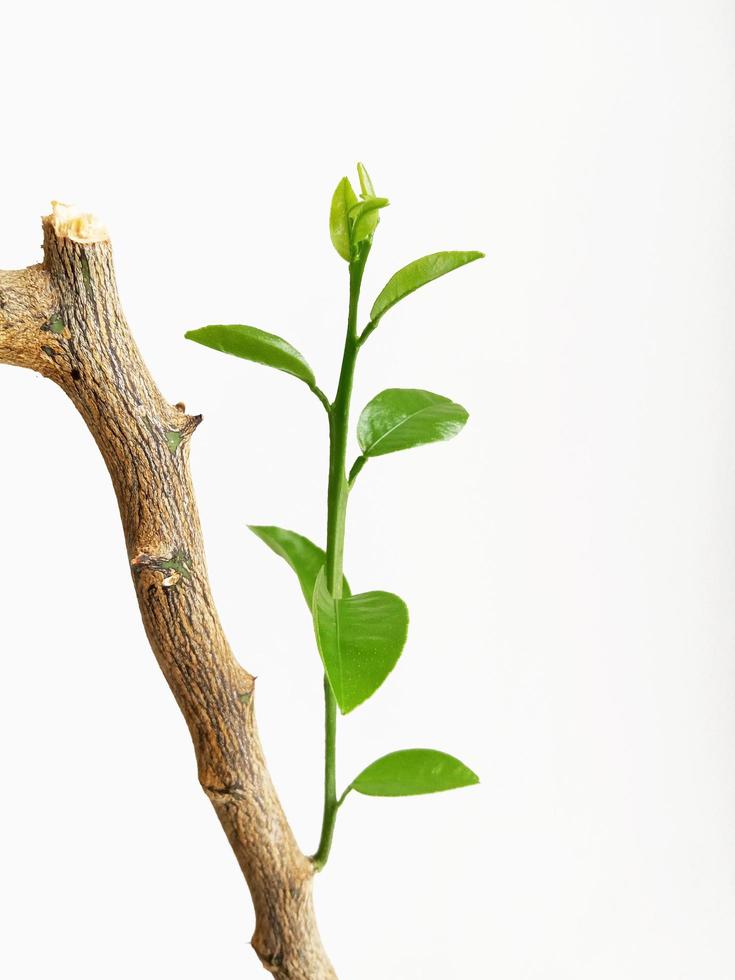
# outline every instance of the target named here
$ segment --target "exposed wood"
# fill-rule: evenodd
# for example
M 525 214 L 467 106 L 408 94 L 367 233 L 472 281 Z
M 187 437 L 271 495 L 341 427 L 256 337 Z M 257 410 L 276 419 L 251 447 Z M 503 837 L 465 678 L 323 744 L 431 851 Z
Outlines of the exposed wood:
M 57 210 L 44 221 L 44 264 L 18 272 L 0 272 L 0 362 L 32 368 L 57 383 L 70 397 L 87 424 L 107 464 L 118 499 L 131 571 L 144 625 L 154 653 L 188 725 L 194 745 L 200 783 L 215 808 L 249 886 L 257 916 L 253 945 L 265 968 L 282 980 L 335 980 L 336 975 L 322 947 L 315 920 L 312 901 L 313 868 L 296 843 L 271 782 L 257 734 L 254 712 L 254 679 L 234 658 L 219 621 L 208 583 L 200 526 L 188 466 L 190 439 L 201 419 L 164 400 L 143 362 L 124 319 L 117 293 L 110 244 L 101 225 L 77 214 Z

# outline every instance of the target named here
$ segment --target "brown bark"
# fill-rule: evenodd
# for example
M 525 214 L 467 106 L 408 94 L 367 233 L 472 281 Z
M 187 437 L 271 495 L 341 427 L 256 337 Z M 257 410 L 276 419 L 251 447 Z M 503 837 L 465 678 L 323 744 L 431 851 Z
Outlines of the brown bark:
M 130 565 L 141 614 L 151 647 L 190 729 L 201 785 L 214 806 L 249 886 L 257 918 L 252 943 L 264 967 L 280 980 L 335 980 L 336 976 L 320 941 L 312 904 L 313 866 L 298 848 L 268 774 L 256 728 L 254 712 L 254 678 L 237 663 L 226 640 L 210 593 L 198 515 L 188 467 L 189 441 L 201 419 L 165 402 L 144 364 L 125 321 L 118 299 L 110 243 L 95 227 L 88 242 L 80 229 L 65 229 L 51 218 L 44 219 L 44 262 L 20 272 L 0 272 L 0 362 L 34 369 L 58 384 L 72 400 L 86 422 L 107 464 L 118 500 Z

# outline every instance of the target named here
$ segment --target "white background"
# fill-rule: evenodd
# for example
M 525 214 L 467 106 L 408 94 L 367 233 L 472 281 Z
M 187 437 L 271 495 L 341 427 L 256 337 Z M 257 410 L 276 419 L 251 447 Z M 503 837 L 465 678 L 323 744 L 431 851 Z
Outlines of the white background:
M 464 402 L 472 420 L 456 442 L 374 461 L 361 475 L 348 519 L 347 570 L 356 589 L 389 588 L 407 599 L 413 619 L 404 659 L 376 699 L 341 724 L 340 783 L 385 750 L 429 744 L 457 754 L 482 775 L 480 788 L 404 802 L 351 798 L 341 814 L 332 861 L 316 886 L 323 940 L 344 980 L 443 980 L 467 976 L 509 980 L 730 980 L 735 974 L 735 297 L 733 286 L 735 11 L 727 0 L 561 0 L 553 3 L 227 4 L 11 4 L 2 13 L 1 269 L 39 260 L 39 219 L 53 196 L 96 211 L 111 228 L 123 301 L 140 346 L 166 396 L 206 415 L 192 450 L 214 590 L 235 651 L 258 679 L 258 716 L 272 772 L 304 849 L 315 847 L 320 807 L 321 680 L 307 610 L 289 570 L 244 529 L 247 522 L 280 524 L 323 538 L 327 432 L 318 402 L 296 380 L 186 344 L 183 330 L 209 322 L 248 322 L 285 336 L 308 356 L 325 390 L 334 390 L 344 322 L 345 268 L 330 246 L 325 219 L 334 183 L 364 158 L 379 192 L 390 196 L 365 280 L 368 301 L 402 263 L 438 248 L 485 248 L 489 258 L 427 288 L 390 313 L 363 353 L 356 388 L 356 408 L 384 386 L 423 386 Z M 198 788 L 187 731 L 145 642 L 129 580 L 113 494 L 101 460 L 73 407 L 45 380 L 5 366 L 0 369 L 2 563 L 0 974 L 14 979 L 261 976 L 248 942 L 253 920 L 245 888 L 210 806 Z

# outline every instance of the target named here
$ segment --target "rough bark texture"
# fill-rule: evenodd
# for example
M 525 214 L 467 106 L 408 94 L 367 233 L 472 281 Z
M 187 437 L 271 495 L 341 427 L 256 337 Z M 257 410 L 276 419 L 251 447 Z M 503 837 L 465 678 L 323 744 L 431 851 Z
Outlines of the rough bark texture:
M 117 293 L 109 241 L 84 242 L 58 233 L 51 217 L 44 220 L 44 264 L 17 272 L 0 272 L 0 362 L 34 369 L 58 384 L 72 400 L 86 422 L 107 464 L 117 495 L 134 585 L 149 642 L 189 727 L 194 745 L 201 785 L 214 806 L 250 888 L 256 914 L 256 927 L 252 943 L 264 967 L 281 980 L 335 980 L 336 976 L 320 942 L 312 904 L 313 865 L 298 848 L 269 777 L 257 733 L 254 714 L 254 678 L 237 663 L 226 640 L 214 606 L 207 577 L 200 526 L 188 467 L 189 441 L 201 419 L 165 402 L 144 364 L 126 324 Z

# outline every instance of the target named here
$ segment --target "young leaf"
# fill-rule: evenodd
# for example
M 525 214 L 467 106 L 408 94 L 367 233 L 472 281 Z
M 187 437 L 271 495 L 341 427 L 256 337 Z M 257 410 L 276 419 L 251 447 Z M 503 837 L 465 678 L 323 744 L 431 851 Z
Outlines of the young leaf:
M 384 198 L 371 197 L 356 204 L 350 211 L 350 218 L 352 222 L 352 229 L 351 234 L 353 244 L 356 244 L 370 236 L 375 230 L 379 221 L 379 210 L 389 205 L 388 199 Z
M 312 611 L 318 647 L 332 690 L 342 713 L 347 714 L 373 694 L 382 684 L 397 662 L 406 640 L 408 625 L 408 611 L 404 602 L 397 596 L 390 593 L 375 591 L 334 600 L 327 587 L 325 572 L 322 568 L 317 578 L 313 596 Z
M 273 526 L 260 526 L 248 525 L 249 529 L 258 537 L 276 554 L 283 558 L 296 573 L 307 605 L 311 608 L 316 579 L 326 560 L 325 552 L 308 538 L 289 530 Z M 347 580 L 343 579 L 343 593 L 349 597 L 350 592 Z
M 393 797 L 428 794 L 473 785 L 479 783 L 479 777 L 455 757 L 432 749 L 409 749 L 391 753 L 377 760 L 360 773 L 349 788 L 370 796 Z
M 376 197 L 372 182 L 365 167 L 362 163 L 358 162 L 357 169 L 363 198 L 372 197 Z
M 349 211 L 357 202 L 357 198 L 348 178 L 344 177 L 338 184 L 333 196 L 331 204 L 329 224 L 331 240 L 336 250 L 342 258 L 349 262 L 351 257 L 351 248 Z
M 374 323 L 379 319 L 394 305 L 420 287 L 464 265 L 483 257 L 483 253 L 476 251 L 449 251 L 430 254 L 408 264 L 392 276 L 377 298 L 371 310 L 371 322 Z
M 432 442 L 450 439 L 457 435 L 468 419 L 468 413 L 463 407 L 442 396 L 419 389 L 394 389 L 385 390 L 372 399 L 363 410 L 358 421 L 357 436 L 364 457 L 378 456 Z
M 210 325 L 186 332 L 185 337 L 207 347 L 272 367 L 290 374 L 302 380 L 312 387 L 315 383 L 315 378 L 312 370 L 301 354 L 287 342 L 279 337 L 250 326 L 240 325 Z

